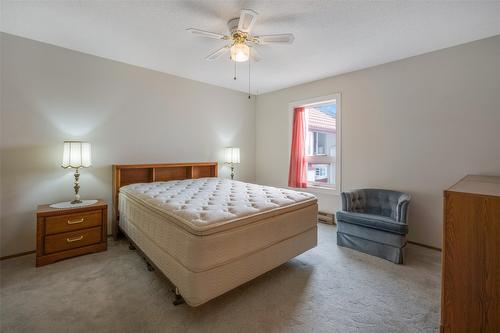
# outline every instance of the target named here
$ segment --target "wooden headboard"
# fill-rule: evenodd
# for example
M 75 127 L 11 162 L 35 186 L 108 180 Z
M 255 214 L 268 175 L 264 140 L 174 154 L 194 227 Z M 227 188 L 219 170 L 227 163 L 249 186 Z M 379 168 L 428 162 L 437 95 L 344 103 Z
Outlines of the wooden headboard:
M 199 163 L 175 163 L 153 164 L 141 164 L 119 165 L 113 165 L 113 206 L 112 233 L 115 240 L 118 238 L 119 229 L 118 224 L 119 217 L 118 206 L 118 199 L 119 189 L 123 186 L 135 183 L 143 183 L 159 181 L 181 180 L 186 179 L 194 179 L 204 177 L 217 177 L 218 173 L 218 166 L 217 162 L 203 162 Z

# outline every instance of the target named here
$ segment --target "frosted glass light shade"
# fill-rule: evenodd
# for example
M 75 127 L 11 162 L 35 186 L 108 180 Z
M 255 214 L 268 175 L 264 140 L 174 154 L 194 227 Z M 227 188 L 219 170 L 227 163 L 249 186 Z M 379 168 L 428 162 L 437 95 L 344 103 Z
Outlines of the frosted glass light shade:
M 76 141 L 65 141 L 64 144 L 62 164 L 60 165 L 64 168 L 74 168 L 89 167 L 92 165 L 91 160 L 91 147 L 90 143 L 86 142 Z
M 240 43 L 236 43 L 230 48 L 230 52 L 231 58 L 233 61 L 240 62 L 244 62 L 248 60 L 250 51 L 248 46 L 246 44 Z
M 240 163 L 240 149 L 236 147 L 229 147 L 225 148 L 225 163 L 230 163 L 235 164 Z

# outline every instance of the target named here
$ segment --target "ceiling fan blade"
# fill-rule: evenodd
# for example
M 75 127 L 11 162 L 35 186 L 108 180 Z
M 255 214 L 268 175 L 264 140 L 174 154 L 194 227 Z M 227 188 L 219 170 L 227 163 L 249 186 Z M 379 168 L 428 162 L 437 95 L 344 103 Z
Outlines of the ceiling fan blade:
M 213 61 L 217 59 L 227 52 L 229 51 L 230 46 L 227 45 L 223 47 L 208 55 L 205 59 L 209 61 Z
M 294 40 L 294 35 L 290 33 L 286 34 L 280 34 L 266 35 L 256 36 L 254 37 L 258 44 L 292 44 Z
M 241 10 L 240 15 L 238 26 L 238 30 L 242 31 L 243 32 L 249 33 L 257 19 L 258 13 L 250 9 L 245 9 Z
M 251 47 L 250 49 L 250 53 L 252 60 L 256 61 L 254 62 L 258 62 L 263 59 L 262 58 L 262 57 L 258 51 L 255 47 Z
M 188 28 L 187 31 L 189 31 L 194 34 L 199 36 L 204 37 L 216 39 L 228 39 L 229 37 L 222 34 L 211 32 L 193 28 Z

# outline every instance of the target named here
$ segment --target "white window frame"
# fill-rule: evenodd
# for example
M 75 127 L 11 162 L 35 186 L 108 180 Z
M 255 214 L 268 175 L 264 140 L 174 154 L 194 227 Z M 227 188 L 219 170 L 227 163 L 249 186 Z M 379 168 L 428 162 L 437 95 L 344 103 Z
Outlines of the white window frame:
M 335 99 L 336 103 L 336 160 L 335 164 L 336 168 L 335 182 L 335 188 L 323 185 L 312 183 L 308 183 L 308 187 L 304 190 L 313 192 L 340 195 L 342 188 L 342 163 L 343 165 L 342 156 L 342 117 L 341 93 L 334 93 L 332 94 L 308 99 L 291 102 L 288 107 L 289 119 L 289 128 L 288 161 L 290 160 L 290 154 L 292 137 L 294 109 L 298 107 L 305 107 L 316 104 L 322 103 L 326 103 Z

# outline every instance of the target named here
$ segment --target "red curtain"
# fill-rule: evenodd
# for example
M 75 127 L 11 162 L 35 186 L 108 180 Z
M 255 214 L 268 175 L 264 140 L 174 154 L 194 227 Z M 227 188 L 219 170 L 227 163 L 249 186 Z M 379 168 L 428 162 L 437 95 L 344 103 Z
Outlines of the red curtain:
M 307 166 L 305 156 L 305 110 L 302 106 L 294 109 L 292 136 L 291 153 L 288 186 L 298 188 L 307 188 L 306 169 Z

